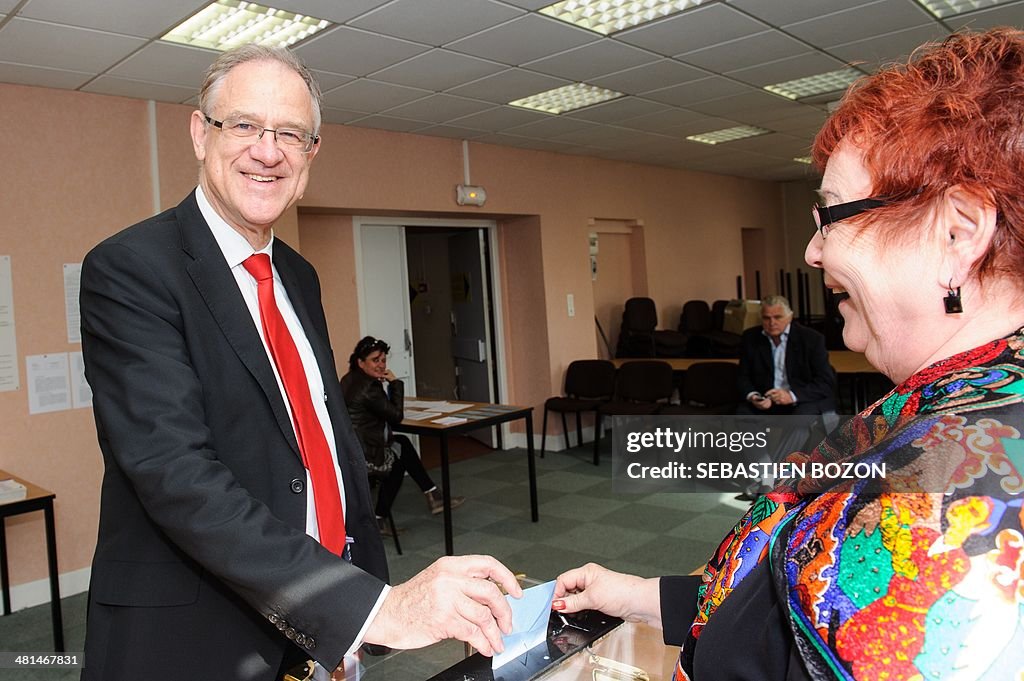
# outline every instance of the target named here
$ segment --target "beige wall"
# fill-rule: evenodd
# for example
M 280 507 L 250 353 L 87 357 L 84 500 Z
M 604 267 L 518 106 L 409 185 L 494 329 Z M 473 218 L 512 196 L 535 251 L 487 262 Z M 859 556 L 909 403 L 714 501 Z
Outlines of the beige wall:
M 479 144 L 469 144 L 474 183 L 487 187 L 488 201 L 484 208 L 459 208 L 454 201 L 454 186 L 462 180 L 461 141 L 329 125 L 304 198 L 278 224 L 277 234 L 298 247 L 319 269 L 338 370 L 344 371 L 348 352 L 358 337 L 351 215 L 372 214 L 489 218 L 497 221 L 506 362 L 511 403 L 538 405 L 561 386 L 564 369 L 571 360 L 597 356 L 587 236 L 592 219 L 636 221 L 643 225 L 643 263 L 648 294 L 658 303 L 660 320 L 674 324 L 684 300 L 731 297 L 742 266 L 741 227 L 759 227 L 781 236 L 783 204 L 780 184 Z M 89 247 L 118 229 L 147 216 L 152 207 L 148 105 L 144 101 L 0 84 L 0 122 L 6 130 L 19 129 L 30 120 L 36 136 L 0 135 L 0 254 L 12 255 L 18 352 L 23 375 L 25 355 L 80 350 L 80 345 L 67 343 L 63 310 L 61 264 L 80 261 Z M 95 538 L 101 461 L 88 408 L 29 417 L 24 379 L 20 391 L 0 393 L 0 427 L 6 435 L 0 448 L 0 466 L 56 492 L 60 569 L 64 573 L 89 566 Z M 156 105 L 160 205 L 165 208 L 176 204 L 195 183 L 196 166 L 188 136 L 189 107 Z M 28 516 L 9 523 L 11 578 L 14 586 L 45 577 L 42 519 Z M 783 238 L 768 258 L 775 270 L 785 261 Z M 576 315 L 570 319 L 565 308 L 567 293 L 575 294 Z

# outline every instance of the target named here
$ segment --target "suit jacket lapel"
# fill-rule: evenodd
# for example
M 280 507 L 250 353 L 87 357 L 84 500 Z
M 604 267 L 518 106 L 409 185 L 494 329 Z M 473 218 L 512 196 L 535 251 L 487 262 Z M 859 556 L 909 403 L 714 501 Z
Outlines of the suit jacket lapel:
M 292 425 L 265 348 L 221 251 L 196 204 L 193 192 L 178 208 L 183 250 L 193 258 L 186 268 L 193 282 L 230 345 L 261 387 L 270 404 L 278 424 L 296 456 L 300 456 Z

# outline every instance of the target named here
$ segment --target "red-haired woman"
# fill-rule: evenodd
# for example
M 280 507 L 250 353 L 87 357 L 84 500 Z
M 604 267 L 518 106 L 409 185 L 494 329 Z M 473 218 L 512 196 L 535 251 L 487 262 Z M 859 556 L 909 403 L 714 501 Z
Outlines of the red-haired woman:
M 888 67 L 854 84 L 814 141 L 814 159 L 824 172 L 806 261 L 821 270 L 845 320 L 844 340 L 898 385 L 796 462 L 886 464 L 886 478 L 872 481 L 807 478 L 786 481 L 755 502 L 697 576 L 646 580 L 588 565 L 560 575 L 553 608 L 567 612 L 588 607 L 662 626 L 667 641 L 683 645 L 675 679 L 1024 679 L 1024 329 L 1024 33 L 1016 29 L 959 34 L 919 50 L 906 65 Z

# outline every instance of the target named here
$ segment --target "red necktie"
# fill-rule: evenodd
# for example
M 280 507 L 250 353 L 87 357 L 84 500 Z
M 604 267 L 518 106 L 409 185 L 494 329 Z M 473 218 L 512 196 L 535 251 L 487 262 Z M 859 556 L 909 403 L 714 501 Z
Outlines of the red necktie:
M 321 544 L 336 555 L 342 555 L 346 542 L 343 510 L 330 448 L 314 409 L 310 394 L 308 381 L 297 349 L 276 304 L 270 258 L 267 254 L 255 254 L 243 261 L 243 266 L 258 281 L 258 302 L 263 331 L 289 401 L 298 444 L 304 464 L 310 474 Z

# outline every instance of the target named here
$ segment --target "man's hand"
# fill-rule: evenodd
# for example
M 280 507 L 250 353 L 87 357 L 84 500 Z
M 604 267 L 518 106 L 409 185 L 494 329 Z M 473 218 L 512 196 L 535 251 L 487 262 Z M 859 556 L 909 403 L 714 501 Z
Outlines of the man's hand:
M 522 590 L 511 571 L 493 557 L 477 555 L 441 558 L 406 582 L 392 587 L 367 631 L 363 641 L 400 649 L 419 648 L 450 638 L 467 642 L 484 655 L 490 656 L 503 650 L 500 634 L 512 632 L 512 612 L 499 587 L 517 598 L 522 596 Z
M 771 401 L 771 403 L 778 405 L 789 405 L 795 403 L 789 390 L 774 388 L 766 392 L 765 397 Z
M 756 408 L 764 411 L 768 410 L 774 405 L 770 398 L 759 393 L 755 393 L 748 396 L 748 401 Z

